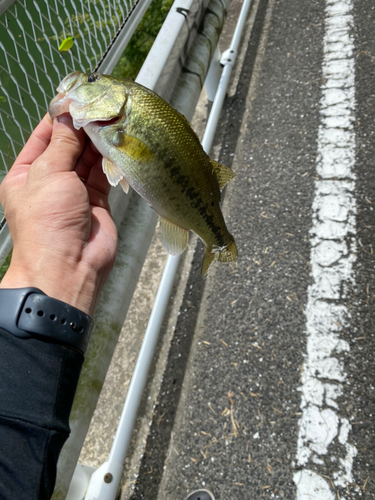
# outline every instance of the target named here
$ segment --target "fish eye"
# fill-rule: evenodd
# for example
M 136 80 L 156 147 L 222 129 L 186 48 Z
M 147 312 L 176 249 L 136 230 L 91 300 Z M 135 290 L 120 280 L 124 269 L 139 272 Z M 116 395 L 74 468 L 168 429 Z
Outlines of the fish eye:
M 95 73 L 93 73 L 88 76 L 88 83 L 91 83 L 97 81 L 99 77 L 99 74 Z

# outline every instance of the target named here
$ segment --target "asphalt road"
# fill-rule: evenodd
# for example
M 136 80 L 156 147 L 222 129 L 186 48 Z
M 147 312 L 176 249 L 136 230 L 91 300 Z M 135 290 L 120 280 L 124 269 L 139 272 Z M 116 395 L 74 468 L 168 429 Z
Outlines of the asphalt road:
M 374 298 L 375 158 L 375 83 L 375 8 L 371 0 L 283 0 L 262 0 L 254 3 L 252 15 L 256 15 L 246 46 L 235 93 L 227 99 L 221 122 L 219 161 L 234 169 L 237 179 L 225 190 L 224 213 L 240 252 L 237 265 L 217 265 L 205 282 L 199 277 L 203 251 L 199 245 L 193 260 L 139 474 L 134 481 L 131 499 L 183 500 L 189 491 L 204 487 L 211 490 L 217 500 L 240 499 L 276 499 L 321 500 L 375 498 Z

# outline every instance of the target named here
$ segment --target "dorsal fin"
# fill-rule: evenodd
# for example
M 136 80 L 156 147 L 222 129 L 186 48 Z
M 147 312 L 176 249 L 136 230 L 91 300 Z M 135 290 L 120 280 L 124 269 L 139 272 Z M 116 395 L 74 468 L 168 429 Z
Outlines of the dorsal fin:
M 235 177 L 235 175 L 233 171 L 228 167 L 219 163 L 212 159 L 210 159 L 213 168 L 219 184 L 220 190 L 222 190 L 227 183 Z

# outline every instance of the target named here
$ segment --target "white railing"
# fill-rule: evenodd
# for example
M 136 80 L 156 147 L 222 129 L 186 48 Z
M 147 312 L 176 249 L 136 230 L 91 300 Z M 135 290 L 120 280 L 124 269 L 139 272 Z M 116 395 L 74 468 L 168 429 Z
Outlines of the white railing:
M 115 500 L 121 480 L 124 465 L 142 396 L 146 386 L 148 374 L 152 364 L 165 314 L 168 304 L 181 256 L 169 256 L 164 270 L 138 358 L 117 429 L 108 460 L 95 471 L 90 468 L 85 477 L 81 480 L 81 484 L 87 484 L 87 491 L 84 500 Z M 226 50 L 221 59 L 221 64 L 223 68 L 219 81 L 209 81 L 210 88 L 216 87 L 215 96 L 201 145 L 208 154 L 211 150 L 220 115 L 229 83 L 232 69 L 237 57 L 238 48 L 245 23 L 250 8 L 251 0 L 245 0 L 237 24 L 230 47 Z M 80 500 L 75 494 L 71 494 L 67 500 Z M 78 471 L 82 472 L 82 466 L 78 465 Z

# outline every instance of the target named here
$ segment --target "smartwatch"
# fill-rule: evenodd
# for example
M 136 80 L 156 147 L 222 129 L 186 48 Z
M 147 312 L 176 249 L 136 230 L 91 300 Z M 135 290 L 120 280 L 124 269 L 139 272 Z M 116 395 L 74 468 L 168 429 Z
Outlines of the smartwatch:
M 94 325 L 93 319 L 82 311 L 66 303 L 48 296 L 39 289 L 30 287 L 18 289 L 0 289 L 0 327 L 17 337 L 24 339 L 34 338 L 48 342 L 60 344 L 84 354 Z

